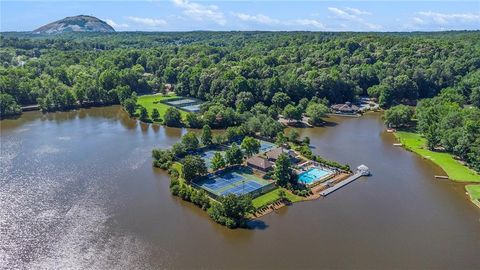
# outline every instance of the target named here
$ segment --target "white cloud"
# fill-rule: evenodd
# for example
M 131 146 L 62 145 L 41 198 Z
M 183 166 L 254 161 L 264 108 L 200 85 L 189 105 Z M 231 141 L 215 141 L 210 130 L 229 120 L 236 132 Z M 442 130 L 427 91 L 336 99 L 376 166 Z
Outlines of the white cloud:
M 332 7 L 328 7 L 328 10 L 333 14 L 335 18 L 353 23 L 357 25 L 365 27 L 371 30 L 378 30 L 382 28 L 382 26 L 380 25 L 371 23 L 366 21 L 363 17 L 363 16 L 367 16 L 372 15 L 370 12 L 354 8 L 347 7 L 343 8 Z M 345 23 L 341 24 L 345 26 Z
M 281 22 L 280 20 L 274 19 L 268 16 L 262 14 L 252 15 L 247 14 L 243 13 L 233 13 L 234 16 L 243 21 L 247 21 L 256 22 L 264 24 L 274 25 L 275 24 L 280 24 Z
M 131 21 L 145 25 L 151 27 L 163 26 L 167 25 L 167 23 L 166 21 L 162 19 L 146 18 L 130 16 L 126 18 L 129 19 Z
M 128 28 L 129 26 L 128 24 L 122 23 L 117 23 L 111 19 L 105 19 L 106 22 L 111 26 L 115 28 Z
M 343 10 L 339 8 L 333 7 L 328 7 L 328 10 L 332 13 L 338 18 L 344 19 L 347 20 L 358 20 L 358 18 L 355 14 L 347 12 L 346 10 Z
M 203 5 L 185 0 L 172 0 L 175 5 L 183 10 L 183 14 L 193 19 L 198 21 L 207 20 L 213 21 L 220 25 L 225 25 L 227 21 L 226 20 L 223 13 L 219 9 L 216 5 Z
M 456 23 L 480 22 L 480 13 L 441 13 L 430 11 L 423 11 L 416 14 L 420 17 L 414 17 L 414 22 L 423 24 L 426 23 L 434 23 L 440 25 L 446 25 Z
M 354 8 L 346 7 L 347 8 L 343 8 L 348 11 L 352 14 L 359 15 L 371 15 L 371 13 L 369 12 Z
M 310 26 L 320 29 L 325 29 L 325 28 L 324 24 L 317 20 L 311 19 L 298 19 L 292 21 L 293 25 Z
M 268 16 L 263 14 L 259 14 L 253 15 L 242 13 L 232 13 L 232 15 L 241 20 L 247 22 L 254 22 L 267 25 L 288 26 L 293 26 L 291 27 L 299 26 L 308 27 L 312 27 L 316 29 L 325 29 L 324 25 L 320 21 L 312 19 L 306 19 L 282 20 L 274 18 Z

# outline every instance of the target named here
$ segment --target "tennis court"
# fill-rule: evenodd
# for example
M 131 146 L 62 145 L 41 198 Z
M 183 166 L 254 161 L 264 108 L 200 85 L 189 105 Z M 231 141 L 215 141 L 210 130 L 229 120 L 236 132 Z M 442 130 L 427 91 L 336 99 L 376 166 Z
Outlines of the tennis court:
M 185 98 L 187 99 L 182 99 L 170 101 L 167 101 L 165 102 L 171 105 L 178 106 L 186 105 L 194 103 L 198 102 L 197 101 L 193 99 Z
M 273 143 L 267 142 L 268 141 L 259 140 L 260 144 L 259 154 L 267 152 L 272 149 L 276 147 L 277 146 Z
M 201 153 L 200 156 L 205 162 L 205 164 L 207 167 L 207 169 L 211 169 L 211 165 L 213 157 L 216 152 L 219 152 L 225 159 L 225 152 L 224 150 L 216 149 L 212 149 L 214 150 L 209 150 Z
M 173 106 L 179 109 L 189 112 L 195 113 L 200 111 L 200 106 L 205 103 L 204 102 L 204 101 L 197 99 L 193 98 L 180 97 L 176 98 L 170 99 L 164 101 L 160 101 L 170 106 Z
M 211 174 L 205 178 L 194 183 L 199 187 L 216 197 L 223 196 L 229 194 L 234 194 L 238 195 L 251 194 L 252 196 L 256 196 L 272 188 L 274 184 L 255 176 L 248 168 L 231 170 L 227 172 L 222 172 L 215 174 Z
M 201 105 L 203 104 L 197 104 L 195 105 L 183 106 L 182 109 L 187 111 L 197 113 L 195 112 L 200 112 L 201 108 Z

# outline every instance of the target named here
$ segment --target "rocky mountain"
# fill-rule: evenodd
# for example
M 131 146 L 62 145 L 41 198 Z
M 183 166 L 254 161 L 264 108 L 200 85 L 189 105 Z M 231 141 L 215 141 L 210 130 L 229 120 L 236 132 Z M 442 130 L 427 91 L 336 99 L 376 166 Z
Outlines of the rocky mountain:
M 78 15 L 80 16 L 67 17 L 63 19 L 47 24 L 33 31 L 33 33 L 40 34 L 56 34 L 68 32 L 115 32 L 114 28 L 105 22 L 95 17 L 91 16 L 83 15 Z

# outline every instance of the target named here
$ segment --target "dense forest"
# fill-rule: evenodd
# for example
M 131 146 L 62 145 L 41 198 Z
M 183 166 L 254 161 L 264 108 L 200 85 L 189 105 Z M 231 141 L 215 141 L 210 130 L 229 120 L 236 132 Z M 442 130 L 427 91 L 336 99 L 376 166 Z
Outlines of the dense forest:
M 359 95 L 368 95 L 379 99 L 381 106 L 386 107 L 401 103 L 414 104 L 417 99 L 432 97 L 445 89 L 459 96 L 460 105 L 471 104 L 479 105 L 480 63 L 480 36 L 478 32 L 404 33 L 321 33 L 299 32 L 192 32 L 188 33 L 125 33 L 103 34 L 69 34 L 54 36 L 44 36 L 25 33 L 3 33 L 1 37 L 0 99 L 2 117 L 20 113 L 22 105 L 39 104 L 44 111 L 64 110 L 84 105 L 120 104 L 134 93 L 139 94 L 162 91 L 165 83 L 171 83 L 179 95 L 192 96 L 229 107 L 247 109 L 260 102 L 268 107 L 276 102 L 279 107 L 290 103 L 297 104 L 304 98 L 318 97 L 323 103 L 336 103 L 355 100 Z M 275 93 L 285 93 L 279 96 L 274 98 Z
M 170 108 L 162 117 L 155 111 L 151 116 L 155 121 L 174 126 L 226 128 L 228 137 L 259 133 L 266 137 L 275 138 L 284 128 L 275 120 L 280 113 L 288 118 L 299 119 L 305 113 L 315 123 L 321 121 L 330 104 L 356 100 L 360 96 L 368 96 L 378 99 L 381 108 L 391 108 L 385 115 L 388 125 L 411 127 L 412 117 L 417 121 L 416 130 L 425 136 L 429 149 L 442 148 L 464 160 L 474 169 L 480 170 L 480 47 L 479 31 L 466 32 L 410 33 L 323 33 L 301 32 L 199 32 L 177 33 L 72 33 L 54 36 L 33 35 L 26 33 L 3 33 L 0 39 L 0 108 L 1 118 L 21 113 L 21 105 L 39 104 L 43 111 L 66 110 L 82 106 L 120 104 L 133 116 L 139 110 L 140 119 L 150 119 L 146 109 L 138 106 L 137 95 L 165 91 L 165 84 L 171 84 L 178 95 L 195 97 L 207 101 L 200 114 L 190 113 L 182 120 L 178 109 Z M 417 105 L 416 109 L 401 104 Z

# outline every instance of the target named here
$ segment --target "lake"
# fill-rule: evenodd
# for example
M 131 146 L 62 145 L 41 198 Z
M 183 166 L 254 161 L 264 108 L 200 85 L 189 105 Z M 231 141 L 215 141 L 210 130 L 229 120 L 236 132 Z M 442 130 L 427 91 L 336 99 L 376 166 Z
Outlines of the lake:
M 442 173 L 441 169 L 414 154 L 392 145 L 395 141 L 393 135 L 386 132 L 379 114 L 371 113 L 359 118 L 330 117 L 328 127 L 299 129 L 300 136 L 309 136 L 315 154 L 355 167 L 363 163 L 370 167 L 373 176 L 361 178 L 327 197 L 315 201 L 298 203 L 252 222 L 250 229 L 230 230 L 211 221 L 204 211 L 169 194 L 167 173 L 152 167 L 150 154 L 152 147 L 167 147 L 175 143 L 186 130 L 141 124 L 131 119 L 117 106 L 102 108 L 82 109 L 77 111 L 42 114 L 38 112 L 27 112 L 16 120 L 1 120 L 0 193 L 0 268 L 41 269 L 139 269 L 152 268 L 185 269 L 300 269 L 304 268 L 383 269 L 480 269 L 480 211 L 466 197 L 463 185 L 445 180 L 435 180 L 433 175 Z

